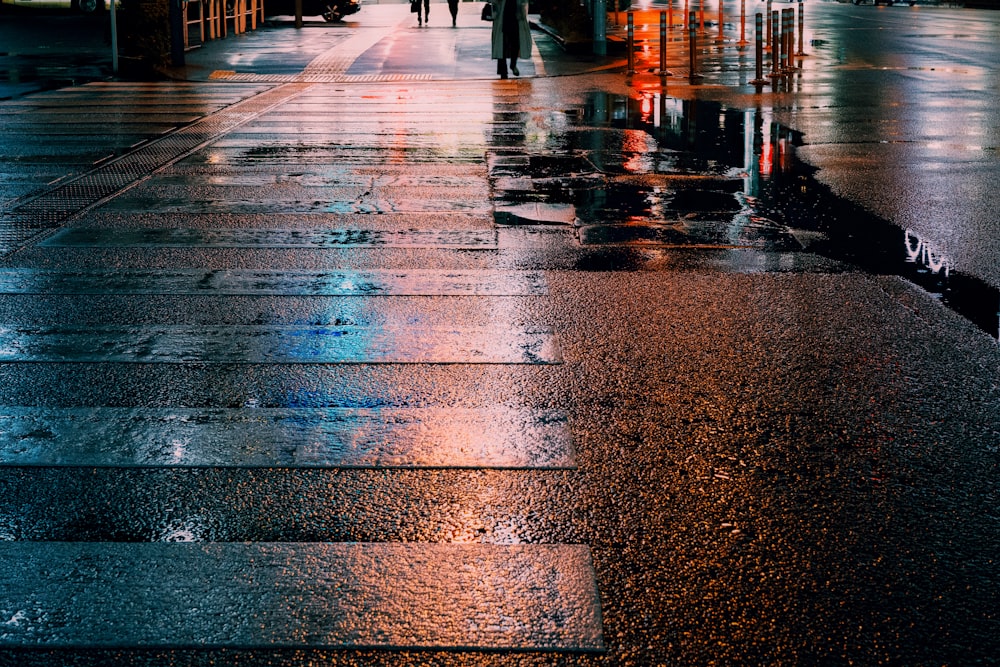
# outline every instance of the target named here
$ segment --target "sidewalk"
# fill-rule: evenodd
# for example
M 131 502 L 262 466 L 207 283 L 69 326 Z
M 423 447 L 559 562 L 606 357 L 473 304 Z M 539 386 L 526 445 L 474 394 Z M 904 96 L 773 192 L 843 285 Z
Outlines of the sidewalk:
M 704 82 L 692 85 L 611 70 L 554 76 L 577 65 L 546 55 L 544 36 L 521 78 L 497 80 L 486 49 L 489 35 L 468 3 L 460 26 L 414 26 L 401 7 L 366 6 L 354 26 L 277 27 L 192 52 L 182 80 L 95 82 L 0 103 L 0 491 L 0 663 L 25 667 L 130 665 L 382 665 L 626 667 L 661 665 L 985 664 L 1000 654 L 996 611 L 1000 481 L 1000 351 L 994 338 L 909 278 L 884 270 L 887 256 L 905 261 L 917 230 L 888 226 L 858 200 L 903 217 L 924 210 L 921 234 L 946 224 L 960 248 L 968 207 L 995 207 L 991 91 L 995 47 L 990 25 L 934 15 L 936 31 L 918 14 L 850 6 L 817 16 L 815 49 L 803 70 L 760 94 L 741 84 L 740 54 L 725 43 L 711 48 Z M 962 74 L 944 64 L 958 26 L 963 30 Z M 937 254 L 920 250 L 907 265 L 934 279 Z M 816 178 L 829 181 L 870 194 L 848 199 Z M 819 172 L 796 159 L 802 153 L 834 166 Z
M 490 24 L 480 20 L 481 2 L 462 2 L 459 6 L 458 28 L 452 28 L 446 3 L 432 3 L 429 23 L 421 29 L 409 12 L 407 4 L 368 4 L 341 24 L 324 23 L 319 17 L 307 17 L 302 29 L 295 29 L 293 17 L 275 17 L 258 30 L 231 38 L 209 42 L 185 54 L 185 67 L 166 70 L 171 77 L 195 81 L 215 79 L 285 81 L 297 76 L 311 80 L 355 80 L 359 77 L 399 80 L 406 78 L 425 78 L 429 80 L 462 80 L 495 78 L 495 66 L 490 59 Z M 622 58 L 603 58 L 565 54 L 548 33 L 533 30 L 534 52 L 529 65 L 523 71 L 524 77 L 577 75 L 616 67 L 622 65 Z M 373 52 L 364 53 L 390 34 L 394 35 L 394 53 L 388 59 L 376 46 Z M 411 29 L 400 33 L 399 27 Z

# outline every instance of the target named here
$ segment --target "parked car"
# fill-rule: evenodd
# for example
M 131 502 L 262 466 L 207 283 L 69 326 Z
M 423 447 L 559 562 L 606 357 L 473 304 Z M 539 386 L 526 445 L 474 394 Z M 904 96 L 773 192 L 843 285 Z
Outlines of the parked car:
M 339 22 L 346 16 L 356 13 L 361 9 L 361 0 L 302 0 L 302 16 L 320 16 L 328 22 Z M 264 0 L 265 13 L 269 15 L 295 15 L 295 0 Z

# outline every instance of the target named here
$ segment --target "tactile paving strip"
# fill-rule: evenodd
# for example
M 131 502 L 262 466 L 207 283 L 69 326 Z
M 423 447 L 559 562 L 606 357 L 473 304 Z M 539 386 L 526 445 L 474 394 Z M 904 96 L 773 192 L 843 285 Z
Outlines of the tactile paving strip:
M 32 199 L 0 213 L 0 254 L 7 254 L 30 242 L 36 237 L 60 225 L 73 216 L 129 188 L 161 168 L 173 163 L 227 132 L 252 120 L 269 110 L 302 93 L 312 85 L 308 81 L 282 85 L 240 102 L 142 146 L 79 177 L 60 184 Z
M 336 71 L 326 72 L 320 71 L 286 75 L 274 74 L 241 73 L 230 71 L 216 71 L 210 76 L 214 80 L 222 80 L 238 82 L 270 82 L 274 83 L 285 82 L 330 83 L 372 83 L 393 82 L 428 81 L 433 79 L 432 74 L 389 74 L 367 75 L 347 75 Z

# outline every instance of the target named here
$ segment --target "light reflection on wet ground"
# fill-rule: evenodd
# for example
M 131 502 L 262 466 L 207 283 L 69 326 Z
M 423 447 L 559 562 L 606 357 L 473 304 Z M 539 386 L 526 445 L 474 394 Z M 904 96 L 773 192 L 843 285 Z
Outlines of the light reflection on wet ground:
M 561 111 L 527 112 L 534 81 L 519 89 L 526 96 L 498 95 L 493 125 L 479 135 L 440 133 L 473 141 L 468 150 L 437 150 L 426 138 L 411 145 L 412 125 L 400 134 L 400 150 L 366 135 L 353 151 L 344 138 L 378 126 L 364 123 L 314 139 L 313 183 L 323 188 L 333 159 L 361 169 L 374 151 L 408 170 L 465 155 L 480 164 L 487 149 L 502 228 L 469 253 L 438 238 L 421 240 L 442 264 L 552 268 L 553 294 L 543 299 L 446 299 L 322 298 L 3 298 L 17 324 L 72 320 L 94 335 L 110 331 L 104 321 L 135 324 L 140 334 L 174 331 L 205 345 L 245 343 L 247 333 L 318 332 L 305 323 L 353 323 L 394 333 L 431 322 L 488 328 L 490 335 L 505 338 L 511 325 L 553 324 L 566 352 L 566 365 L 477 366 L 294 364 L 286 357 L 250 368 L 237 364 L 4 364 L 4 398 L 44 418 L 65 405 L 127 405 L 181 415 L 220 409 L 235 420 L 326 412 L 328 406 L 386 406 L 370 413 L 403 423 L 400 406 L 423 406 L 453 417 L 463 406 L 506 405 L 571 414 L 582 470 L 178 470 L 5 468 L 3 482 L 11 501 L 0 521 L 4 540 L 386 541 L 593 544 L 614 662 L 704 664 L 840 662 L 925 662 L 950 650 L 920 647 L 927 631 L 949 630 L 955 645 L 988 638 L 989 547 L 953 516 L 985 517 L 991 488 L 982 446 L 990 446 L 990 374 L 968 373 L 961 352 L 939 367 L 924 349 L 930 324 L 910 339 L 898 331 L 914 321 L 880 280 L 853 274 L 733 276 L 733 256 L 755 256 L 770 271 L 793 252 L 811 262 L 829 236 L 806 211 L 800 224 L 772 188 L 780 176 L 794 191 L 792 152 L 798 140 L 769 119 L 752 113 L 652 96 L 634 99 L 601 93 Z M 120 199 L 114 216 L 90 215 L 83 224 L 179 226 L 181 242 L 135 251 L 127 246 L 31 247 L 13 261 L 65 260 L 103 266 L 260 266 L 259 262 L 364 261 L 370 250 L 340 254 L 339 245 L 317 237 L 280 253 L 261 253 L 295 235 L 269 227 L 321 228 L 331 220 L 196 216 L 214 207 L 167 214 L 149 209 L 160 175 Z M 249 131 L 223 148 L 206 149 L 184 164 L 211 157 L 224 185 L 249 169 L 287 170 L 290 160 Z M 536 248 L 517 256 L 505 238 L 545 226 L 571 250 L 561 255 Z M 230 238 L 225 252 L 203 250 L 215 228 L 235 221 L 260 233 Z M 911 233 L 905 252 L 954 277 L 953 266 Z M 497 582 L 509 593 L 525 582 L 516 569 L 510 585 L 485 558 L 473 586 Z M 429 255 L 387 244 L 378 261 L 418 266 Z M 358 211 L 331 227 L 394 225 L 402 220 Z M 313 107 L 330 118 L 357 117 L 317 91 Z M 670 272 L 667 262 L 697 255 L 695 268 L 731 264 L 722 271 Z M 967 378 L 967 392 L 937 392 L 940 378 Z M 960 554 L 942 587 L 939 554 Z M 173 567 L 173 552 L 163 550 L 151 564 Z M 295 589 L 272 606 L 294 610 Z M 167 457 L 186 453 L 168 434 Z M 585 274 L 566 268 L 648 272 Z M 538 656 L 537 661 L 584 664 L 566 657 Z M 452 424 L 469 437 L 481 422 Z M 460 222 L 490 229 L 488 215 Z M 333 188 L 322 200 L 354 201 Z M 414 226 L 441 230 L 441 221 L 417 220 Z M 493 626 L 502 630 L 517 620 L 505 615 Z M 88 413 L 105 426 L 105 407 Z M 392 341 L 404 353 L 407 337 Z
M 0 570 L 0 584 L 13 611 L 3 633 L 6 647 L 116 647 L 278 648 L 308 644 L 314 647 L 367 648 L 506 649 L 544 651 L 604 651 L 597 589 L 589 549 L 581 545 L 299 544 L 185 544 L 183 528 L 176 543 L 119 544 L 53 543 L 2 543 L 0 551 L 6 566 Z M 146 613 L 116 614 L 110 623 L 108 610 L 142 608 Z M 65 623 L 66 608 L 77 611 L 76 623 Z
M 1000 291 L 967 273 L 913 231 L 900 228 L 837 195 L 814 178 L 815 169 L 799 160 L 795 153 L 803 138 L 774 120 L 768 111 L 730 109 L 718 102 L 675 99 L 665 95 L 647 93 L 637 98 L 595 91 L 581 111 L 567 113 L 570 129 L 547 143 L 555 148 L 554 154 L 492 158 L 490 171 L 501 207 L 532 202 L 552 207 L 572 205 L 580 241 L 585 245 L 622 246 L 730 247 L 815 253 L 874 274 L 899 276 L 917 284 L 997 339 Z M 497 222 L 529 222 L 504 213 Z
M 210 467 L 423 468 L 431 467 L 552 469 L 576 467 L 566 413 L 559 411 L 533 411 L 496 408 L 478 410 L 375 408 L 294 408 L 162 409 L 80 408 L 46 409 L 0 407 L 0 466 L 149 466 Z

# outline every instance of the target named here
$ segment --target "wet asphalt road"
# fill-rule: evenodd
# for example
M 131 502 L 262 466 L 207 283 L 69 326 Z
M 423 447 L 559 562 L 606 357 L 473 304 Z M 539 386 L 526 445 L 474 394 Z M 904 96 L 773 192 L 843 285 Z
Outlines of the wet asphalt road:
M 295 39 L 316 52 L 308 81 L 281 82 L 280 49 L 189 59 L 188 82 L 100 83 L 4 101 L 0 297 L 0 486 L 3 490 L 0 661 L 6 664 L 666 665 L 989 664 L 997 661 L 997 348 L 994 334 L 904 277 L 869 264 L 894 255 L 888 246 L 869 260 L 839 237 L 916 242 L 880 225 L 881 207 L 838 195 L 851 181 L 838 161 L 815 175 L 797 157 L 833 150 L 832 128 L 861 122 L 829 105 L 797 103 L 815 92 L 803 70 L 801 89 L 754 98 L 725 81 L 742 75 L 706 58 L 706 86 L 670 81 L 664 97 L 640 71 L 629 86 L 619 72 L 492 81 L 483 28 L 469 6 L 462 29 L 414 29 L 402 8 L 367 7 L 350 23 Z M 822 5 L 812 39 L 830 41 L 863 13 L 910 9 Z M 522 68 L 527 75 L 573 71 L 538 33 L 538 54 Z M 422 67 L 403 56 L 427 41 L 441 57 Z M 831 82 L 814 87 L 862 99 L 861 86 Z M 848 59 L 865 77 L 897 76 Z M 955 191 L 949 214 L 963 216 L 964 192 Z

